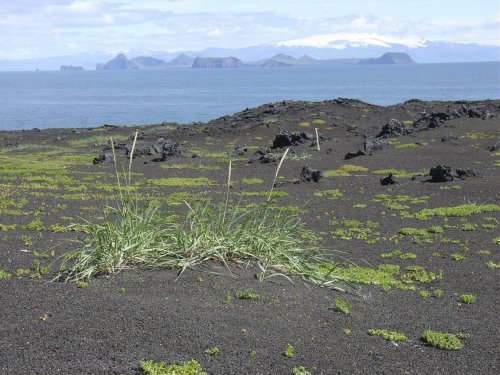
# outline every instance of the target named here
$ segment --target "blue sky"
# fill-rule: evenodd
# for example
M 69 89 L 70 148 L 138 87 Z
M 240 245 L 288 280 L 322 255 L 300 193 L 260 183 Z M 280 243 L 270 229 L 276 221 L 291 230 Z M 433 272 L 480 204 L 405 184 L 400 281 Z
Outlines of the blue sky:
M 500 6 L 498 0 L 412 0 L 323 0 L 297 1 L 268 0 L 246 1 L 174 0 L 0 0 L 0 59 L 17 59 L 67 55 L 92 51 L 126 51 L 132 49 L 175 51 L 203 49 L 207 47 L 220 47 L 233 48 L 332 33 L 372 33 L 414 40 L 424 39 L 500 45 Z

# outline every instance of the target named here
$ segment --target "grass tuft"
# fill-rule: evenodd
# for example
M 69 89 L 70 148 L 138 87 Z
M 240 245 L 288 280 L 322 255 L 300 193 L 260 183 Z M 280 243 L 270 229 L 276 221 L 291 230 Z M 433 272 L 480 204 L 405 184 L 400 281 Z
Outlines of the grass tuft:
M 166 366 L 164 362 L 158 362 L 156 363 L 152 360 L 145 360 L 140 362 L 140 368 L 142 372 L 148 375 L 208 375 L 201 367 L 199 363 L 195 360 L 188 361 L 181 365 L 172 364 Z

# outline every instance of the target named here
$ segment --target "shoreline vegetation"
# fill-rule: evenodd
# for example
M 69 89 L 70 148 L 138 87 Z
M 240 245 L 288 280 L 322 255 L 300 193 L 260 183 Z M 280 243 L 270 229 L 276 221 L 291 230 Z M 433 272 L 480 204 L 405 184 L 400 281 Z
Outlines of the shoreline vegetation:
M 417 99 L 386 107 L 340 98 L 321 102 L 284 101 L 260 106 L 193 126 L 163 124 L 134 127 L 103 126 L 98 128 L 0 131 L 0 298 L 3 333 L 0 337 L 0 373 L 219 374 L 253 373 L 293 374 L 370 373 L 381 370 L 392 373 L 497 373 L 496 288 L 500 264 L 498 227 L 500 223 L 499 175 L 500 145 L 500 101 L 425 102 Z

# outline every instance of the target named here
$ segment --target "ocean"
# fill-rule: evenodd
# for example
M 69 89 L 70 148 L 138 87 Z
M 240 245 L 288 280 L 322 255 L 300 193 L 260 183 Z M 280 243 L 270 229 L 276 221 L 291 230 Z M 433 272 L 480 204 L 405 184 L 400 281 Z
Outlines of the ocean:
M 104 124 L 125 125 L 153 124 L 165 122 L 190 123 L 212 119 L 266 103 L 288 100 L 318 101 L 340 97 L 359 99 L 373 104 L 388 105 L 400 103 L 413 98 L 425 100 L 461 100 L 500 99 L 500 62 L 476 63 L 393 65 L 359 65 L 305 66 L 281 68 L 197 69 L 179 68 L 157 71 L 86 71 L 42 72 L 0 72 L 0 130 L 90 127 L 100 126 Z

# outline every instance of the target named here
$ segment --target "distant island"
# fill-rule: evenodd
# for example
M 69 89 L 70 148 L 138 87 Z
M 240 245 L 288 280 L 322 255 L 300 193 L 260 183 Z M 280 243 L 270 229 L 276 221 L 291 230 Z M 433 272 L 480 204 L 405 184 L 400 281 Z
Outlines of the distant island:
M 61 71 L 81 71 L 86 70 L 83 67 L 79 66 L 75 66 L 71 65 L 67 66 L 65 65 L 61 65 L 60 70 Z
M 298 66 L 313 65 L 334 65 L 332 64 L 355 65 L 386 64 L 415 64 L 416 62 L 406 53 L 388 52 L 377 58 L 350 58 L 319 60 L 306 55 L 299 58 L 284 54 L 278 54 L 268 59 L 252 62 L 244 62 L 238 58 L 234 57 L 200 57 L 192 58 L 184 54 L 178 56 L 169 62 L 146 56 L 141 56 L 130 59 L 124 54 L 120 54 L 111 60 L 103 64 L 97 64 L 96 70 L 154 70 L 165 69 L 175 67 L 189 67 L 195 69 L 215 69 L 226 68 L 259 67 L 272 68 Z M 61 70 L 84 70 L 81 67 L 65 66 L 61 66 Z

